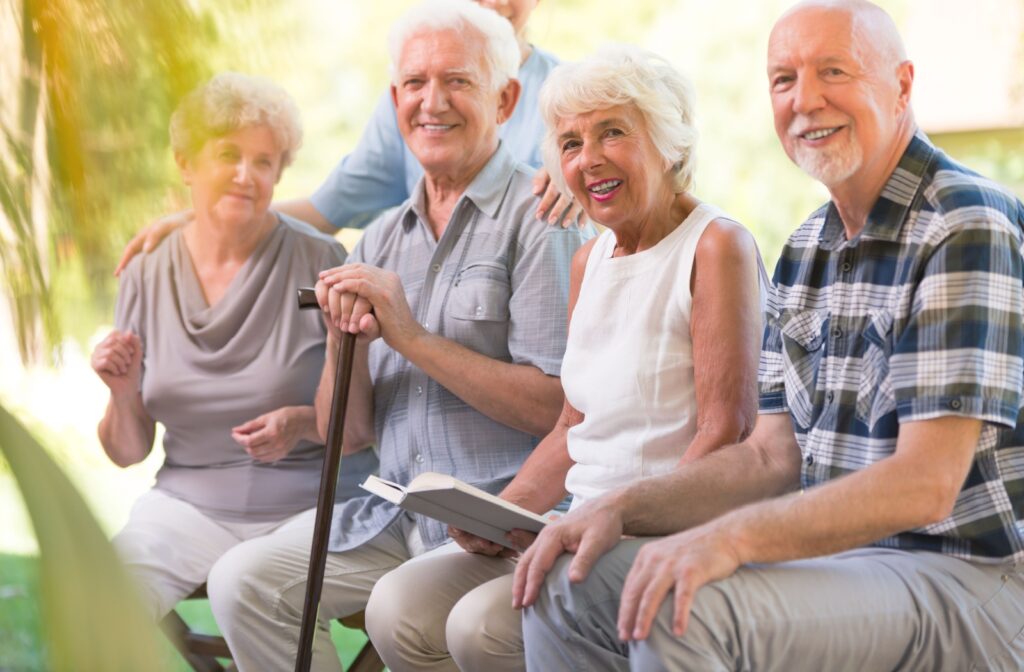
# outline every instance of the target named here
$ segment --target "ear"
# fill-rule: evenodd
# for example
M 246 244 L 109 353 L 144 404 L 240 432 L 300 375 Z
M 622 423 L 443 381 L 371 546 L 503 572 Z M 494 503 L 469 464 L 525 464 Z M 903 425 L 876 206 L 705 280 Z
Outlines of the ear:
M 899 88 L 899 110 L 901 113 L 909 107 L 913 85 L 914 73 L 914 65 L 909 59 L 899 64 L 897 68 L 897 77 Z
M 182 152 L 175 152 L 174 157 L 182 179 L 185 185 L 191 185 L 192 171 L 193 173 L 191 162 Z
M 521 93 L 521 84 L 517 79 L 511 78 L 501 90 L 499 94 L 498 113 L 497 120 L 499 124 L 506 122 L 512 116 Z
M 391 83 L 390 88 L 391 100 L 396 110 L 398 106 L 397 103 L 397 87 L 395 83 Z

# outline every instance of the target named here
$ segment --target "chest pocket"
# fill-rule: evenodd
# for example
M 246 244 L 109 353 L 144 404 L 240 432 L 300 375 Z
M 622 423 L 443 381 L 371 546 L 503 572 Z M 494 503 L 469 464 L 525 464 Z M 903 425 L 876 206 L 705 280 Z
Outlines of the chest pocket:
M 892 339 L 893 317 L 891 312 L 880 311 L 872 314 L 864 332 L 865 348 L 861 359 L 862 363 L 856 405 L 856 417 L 871 430 L 879 420 L 897 408 L 890 375 L 890 358 L 892 354 Z
M 783 313 L 780 319 L 780 328 L 782 336 L 782 353 L 784 360 L 784 377 L 786 397 L 793 418 L 800 427 L 806 428 L 810 427 L 813 417 L 818 374 L 824 349 L 824 334 L 828 319 L 826 311 L 811 310 L 807 311 Z
M 505 322 L 509 319 L 509 303 L 511 291 L 507 268 L 501 263 L 490 261 L 473 262 L 462 268 L 457 275 L 448 300 L 447 311 L 449 316 L 457 320 L 476 321 Z

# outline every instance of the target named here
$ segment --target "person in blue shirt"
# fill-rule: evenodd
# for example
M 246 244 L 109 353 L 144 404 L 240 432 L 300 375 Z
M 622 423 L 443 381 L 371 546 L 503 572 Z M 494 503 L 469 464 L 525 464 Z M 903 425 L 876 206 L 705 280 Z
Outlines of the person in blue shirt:
M 404 202 L 423 172 L 399 134 L 392 89 L 382 95 L 355 149 L 339 163 L 311 197 L 274 202 L 273 209 L 307 222 L 324 232 L 332 234 L 342 227 L 365 228 L 379 212 Z M 553 187 L 541 165 L 539 146 L 543 128 L 537 105 L 537 95 L 548 74 L 559 62 L 556 56 L 529 43 L 526 38 L 527 23 L 539 0 L 475 0 L 481 5 L 497 12 L 512 24 L 520 46 L 521 60 L 518 75 L 522 93 L 512 116 L 500 129 L 499 135 L 516 160 L 537 169 L 534 184 L 535 193 L 543 195 L 538 204 L 538 217 L 545 216 L 553 223 L 561 217 L 566 223 L 578 220 L 579 207 Z M 142 230 L 127 244 L 114 274 L 120 274 L 132 257 L 141 252 L 150 252 L 168 233 L 193 219 L 191 209 L 161 217 Z

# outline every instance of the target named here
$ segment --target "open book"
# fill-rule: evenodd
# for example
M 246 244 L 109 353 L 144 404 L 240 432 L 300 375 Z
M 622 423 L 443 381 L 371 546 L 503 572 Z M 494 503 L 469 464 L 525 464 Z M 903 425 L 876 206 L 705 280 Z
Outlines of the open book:
M 387 500 L 404 509 L 430 517 L 504 546 L 510 546 L 504 534 L 513 529 L 522 529 L 537 533 L 545 526 L 546 520 L 541 516 L 447 475 L 429 472 L 416 476 L 407 487 L 371 475 L 360 487 Z

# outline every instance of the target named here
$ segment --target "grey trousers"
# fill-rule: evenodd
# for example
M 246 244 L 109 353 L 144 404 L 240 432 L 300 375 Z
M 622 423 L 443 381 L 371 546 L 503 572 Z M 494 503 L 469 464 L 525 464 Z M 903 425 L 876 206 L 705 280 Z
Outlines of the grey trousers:
M 701 588 L 696 594 L 687 632 L 679 639 L 671 633 L 672 596 L 662 606 L 648 640 L 627 645 L 618 640 L 616 624 L 620 592 L 629 569 L 643 540 L 624 541 L 597 563 L 587 580 L 575 586 L 567 581 L 568 555 L 555 564 L 536 604 L 525 611 L 523 625 L 528 670 L 643 670 L 751 670 L 755 671 L 866 670 L 1024 670 L 1024 566 L 973 563 L 938 554 L 867 548 L 816 559 L 741 568 L 734 576 Z

